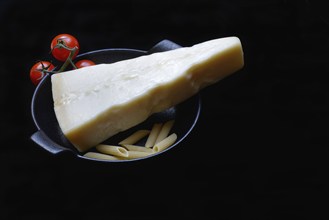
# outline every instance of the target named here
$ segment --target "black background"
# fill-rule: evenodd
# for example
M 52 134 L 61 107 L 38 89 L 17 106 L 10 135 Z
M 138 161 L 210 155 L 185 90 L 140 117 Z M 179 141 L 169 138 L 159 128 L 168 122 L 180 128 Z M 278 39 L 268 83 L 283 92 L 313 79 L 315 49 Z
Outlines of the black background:
M 327 1 L 252 0 L 248 1 L 234 0 L 131 1 L 126 0 L 116 1 L 36 1 L 0 0 L 0 7 L 0 89 L 1 112 L 0 187 L 0 219 L 61 219 L 70 217 L 76 219 L 170 219 L 174 218 L 205 219 L 328 219 L 328 49 L 329 41 L 328 30 Z M 69 155 L 54 156 L 34 144 L 29 138 L 36 130 L 31 117 L 30 108 L 31 99 L 35 88 L 29 78 L 29 68 L 39 59 L 49 59 L 49 45 L 52 38 L 59 33 L 70 33 L 79 39 L 82 52 L 108 48 L 130 48 L 146 50 L 163 39 L 169 39 L 183 46 L 189 46 L 207 40 L 234 35 L 241 39 L 245 55 L 245 68 L 234 75 L 202 91 L 202 113 L 196 127 L 183 144 L 157 157 L 132 163 L 106 164 L 85 161 Z

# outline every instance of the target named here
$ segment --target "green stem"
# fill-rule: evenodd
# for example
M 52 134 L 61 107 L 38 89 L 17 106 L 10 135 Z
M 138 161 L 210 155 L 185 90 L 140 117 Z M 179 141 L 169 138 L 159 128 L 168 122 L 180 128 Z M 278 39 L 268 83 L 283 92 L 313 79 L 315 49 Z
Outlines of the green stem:
M 52 49 L 59 48 L 63 48 L 70 51 L 78 49 L 76 47 L 72 48 L 66 46 L 65 42 L 61 41 L 58 41 L 57 45 Z
M 73 61 L 72 63 L 72 58 L 78 48 L 76 47 L 75 47 L 71 49 L 70 47 L 70 52 L 69 56 L 66 60 L 62 66 L 59 70 L 58 72 L 61 72 L 65 70 L 67 66 L 71 63 L 72 65 Z M 73 63 L 73 67 L 74 67 L 76 68 L 74 64 Z
M 68 57 L 69 60 L 71 65 L 72 65 L 74 69 L 77 69 L 76 65 L 75 65 L 70 57 Z
M 42 72 L 46 73 L 50 73 L 53 74 L 58 72 L 56 71 L 52 71 L 44 70 Z

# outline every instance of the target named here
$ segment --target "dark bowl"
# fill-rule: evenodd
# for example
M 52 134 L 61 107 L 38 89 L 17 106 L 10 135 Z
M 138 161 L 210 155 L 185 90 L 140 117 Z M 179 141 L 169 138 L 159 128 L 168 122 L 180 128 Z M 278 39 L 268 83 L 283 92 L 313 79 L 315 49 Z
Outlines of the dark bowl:
M 64 136 L 59 126 L 54 112 L 51 88 L 51 76 L 48 74 L 38 85 L 33 95 L 31 109 L 34 122 L 38 130 L 31 136 L 31 140 L 33 141 L 41 147 L 53 154 L 57 154 L 65 152 L 70 152 L 80 158 L 97 161 L 108 162 L 124 162 L 140 160 L 155 156 L 169 150 L 174 147 L 179 145 L 188 135 L 196 124 L 200 113 L 201 105 L 201 99 L 199 94 L 192 97 L 180 104 L 162 112 L 151 115 L 147 120 L 140 124 L 116 135 L 103 142 L 107 144 L 116 144 L 123 139 L 135 131 L 142 129 L 151 129 L 154 123 L 167 121 L 171 119 L 175 119 L 175 124 L 171 131 L 176 133 L 178 137 L 175 143 L 164 151 L 142 158 L 127 160 L 110 161 L 94 159 L 86 157 L 75 149 L 71 143 Z M 133 49 L 108 49 L 100 50 L 84 53 L 77 57 L 77 59 L 88 59 L 92 60 L 96 63 L 111 63 L 122 60 L 129 59 L 148 54 L 175 49 L 180 47 L 179 45 L 167 40 L 163 40 L 148 51 L 137 50 Z

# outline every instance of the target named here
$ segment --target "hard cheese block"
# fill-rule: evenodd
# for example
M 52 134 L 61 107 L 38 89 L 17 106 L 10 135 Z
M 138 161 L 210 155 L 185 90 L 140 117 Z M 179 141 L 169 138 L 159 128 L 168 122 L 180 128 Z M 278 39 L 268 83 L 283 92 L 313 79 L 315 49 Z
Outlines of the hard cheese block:
M 144 121 L 153 113 L 162 111 L 183 101 L 195 94 L 201 89 L 216 82 L 242 68 L 244 64 L 242 47 L 240 41 L 237 37 L 227 37 L 204 42 L 193 46 L 144 56 L 111 64 L 101 64 L 80 69 L 54 74 L 51 77 L 55 113 L 60 127 L 67 138 L 80 152 L 87 150 L 121 131 L 128 129 Z

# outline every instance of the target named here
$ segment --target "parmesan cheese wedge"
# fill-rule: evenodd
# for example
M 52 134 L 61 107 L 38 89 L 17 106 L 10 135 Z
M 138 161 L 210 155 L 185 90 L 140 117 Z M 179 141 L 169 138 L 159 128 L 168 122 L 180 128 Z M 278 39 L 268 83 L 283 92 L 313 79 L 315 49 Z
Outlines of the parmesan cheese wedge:
M 153 113 L 162 111 L 179 103 L 189 98 L 206 86 L 213 84 L 243 67 L 244 63 L 242 47 L 240 41 L 237 37 L 228 37 L 208 41 L 192 46 L 169 51 L 156 53 L 110 64 L 101 64 L 51 75 L 54 108 L 57 120 L 62 131 L 69 141 L 81 152 L 85 151 L 97 145 L 115 134 L 128 129 L 144 121 Z

